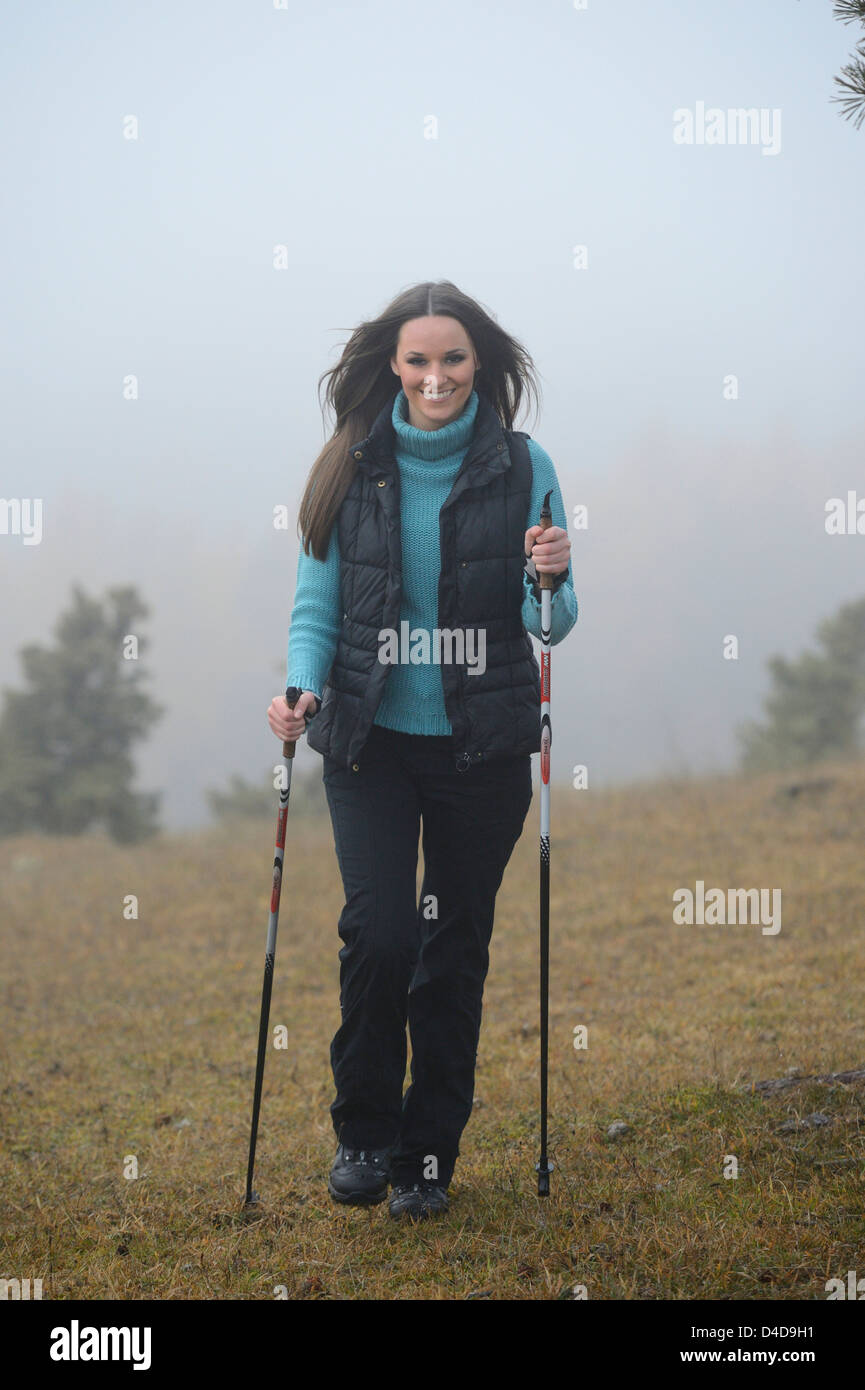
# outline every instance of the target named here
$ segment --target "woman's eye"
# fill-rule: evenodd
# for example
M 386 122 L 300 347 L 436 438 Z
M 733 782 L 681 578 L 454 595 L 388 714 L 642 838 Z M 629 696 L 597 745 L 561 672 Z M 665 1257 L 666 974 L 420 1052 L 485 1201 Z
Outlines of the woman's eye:
M 409 365 L 423 365 L 426 359 L 408 359 Z M 457 364 L 464 360 L 464 356 L 457 356 L 447 359 L 449 362 Z

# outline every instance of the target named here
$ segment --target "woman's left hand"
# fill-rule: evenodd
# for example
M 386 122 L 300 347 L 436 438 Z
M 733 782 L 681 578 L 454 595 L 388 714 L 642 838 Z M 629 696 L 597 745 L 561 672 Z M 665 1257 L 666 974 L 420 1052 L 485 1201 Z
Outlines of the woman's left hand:
M 544 529 L 537 525 L 526 530 L 524 546 L 526 557 L 534 560 L 538 574 L 549 573 L 555 575 L 568 569 L 571 544 L 565 529 L 554 526 Z

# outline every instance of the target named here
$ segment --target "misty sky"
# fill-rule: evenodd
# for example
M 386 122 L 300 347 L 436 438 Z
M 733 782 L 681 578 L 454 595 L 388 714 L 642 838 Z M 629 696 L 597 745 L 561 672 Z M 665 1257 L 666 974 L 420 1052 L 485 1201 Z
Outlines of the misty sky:
M 820 619 L 865 593 L 865 536 L 827 536 L 825 501 L 864 488 L 862 359 L 865 126 L 858 132 L 829 98 L 862 30 L 833 20 L 830 0 L 700 0 L 467 3 L 273 3 L 22 4 L 3 8 L 3 496 L 43 499 L 42 542 L 0 534 L 0 685 L 20 684 L 19 646 L 46 641 L 75 580 L 93 594 L 133 582 L 150 605 L 152 692 L 169 710 L 137 755 L 140 787 L 162 790 L 165 826 L 193 825 L 205 817 L 204 786 L 224 786 L 231 773 L 262 779 L 281 751 L 264 718 L 270 699 L 282 690 L 297 557 L 296 513 L 308 471 L 325 437 L 316 384 L 357 322 L 376 315 L 397 292 L 416 281 L 448 277 L 490 309 L 533 355 L 543 386 L 541 419 L 519 419 L 553 457 L 567 510 L 586 503 L 590 529 L 570 533 L 580 620 L 552 657 L 553 780 L 585 762 L 591 784 L 735 766 L 735 724 L 760 715 L 770 653 L 799 654 Z M 674 111 L 755 106 L 777 122 L 779 146 L 674 142 Z M 738 635 L 739 661 L 722 659 L 725 635 Z M 293 514 L 289 532 L 272 528 L 279 503 Z M 124 400 L 123 380 L 138 378 L 139 399 Z M 289 268 L 274 269 L 274 247 L 287 247 Z M 587 247 L 587 268 L 574 268 L 574 246 Z M 738 378 L 738 399 L 724 399 L 727 376 Z M 123 138 L 128 117 L 138 121 L 138 139 Z M 302 743 L 298 762 L 321 765 Z

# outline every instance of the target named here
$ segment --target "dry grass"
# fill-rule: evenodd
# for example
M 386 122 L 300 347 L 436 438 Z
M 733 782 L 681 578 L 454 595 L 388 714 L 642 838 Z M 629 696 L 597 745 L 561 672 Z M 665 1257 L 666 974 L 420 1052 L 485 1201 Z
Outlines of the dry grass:
M 100 839 L 17 838 L 0 843 L 4 1024 L 0 1086 L 4 1179 L 2 1275 L 43 1278 L 45 1298 L 272 1298 L 278 1285 L 293 1299 L 566 1299 L 582 1284 L 591 1299 L 824 1299 L 826 1279 L 863 1265 L 862 1085 L 802 1085 L 769 1097 L 752 1093 L 747 1083 L 797 1067 L 806 1075 L 864 1064 L 862 928 L 865 911 L 865 765 L 819 768 L 833 783 L 790 798 L 780 790 L 795 776 L 640 786 L 605 793 L 554 789 L 552 868 L 551 1140 L 553 1196 L 537 1199 L 537 797 L 499 895 L 472 1121 L 466 1131 L 447 1218 L 416 1229 L 395 1224 L 385 1212 L 335 1209 L 323 1187 L 333 1150 L 328 1044 L 338 1022 L 336 921 L 343 900 L 328 821 L 291 822 L 271 1023 L 287 1025 L 289 1046 L 268 1056 L 256 1181 L 265 1203 L 255 1219 L 241 1215 L 273 835 L 271 822 L 118 849 Z M 699 879 L 708 886 L 782 888 L 783 924 L 778 936 L 762 936 L 758 925 L 680 926 L 672 923 L 672 892 Z M 820 1110 L 833 1122 L 818 1129 L 779 1134 L 784 1119 Z M 124 895 L 139 895 L 139 920 L 123 920 Z M 622 1141 L 605 1137 L 614 1119 L 633 1127 Z M 577 1024 L 588 1025 L 588 1050 L 572 1047 Z M 738 1179 L 723 1178 L 724 1155 L 738 1157 Z M 138 1179 L 122 1176 L 126 1155 L 138 1157 Z

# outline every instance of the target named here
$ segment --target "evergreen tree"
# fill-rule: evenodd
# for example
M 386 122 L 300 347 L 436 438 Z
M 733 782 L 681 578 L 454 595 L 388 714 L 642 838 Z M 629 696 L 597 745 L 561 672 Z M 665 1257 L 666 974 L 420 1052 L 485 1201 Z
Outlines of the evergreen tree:
M 861 38 L 855 49 L 856 56 L 841 68 L 842 76 L 833 79 L 843 94 L 832 98 L 844 107 L 844 118 L 852 118 L 855 128 L 860 128 L 865 117 L 865 38 Z M 834 0 L 834 17 L 844 23 L 857 22 L 865 26 L 865 0 Z
M 742 767 L 747 773 L 789 768 L 825 758 L 861 755 L 862 747 L 862 717 L 865 710 L 865 599 L 844 605 L 835 617 L 823 620 L 816 630 L 823 652 L 807 652 L 792 663 L 777 655 L 768 661 L 773 688 L 765 702 L 767 722 L 761 725 L 749 721 L 738 730 L 742 751 Z
M 131 787 L 134 771 L 130 749 L 165 711 L 141 688 L 148 678 L 138 659 L 129 659 L 129 651 L 136 639 L 138 656 L 149 645 L 137 632 L 139 621 L 150 613 L 132 587 L 110 589 L 104 604 L 89 597 L 76 584 L 71 606 L 55 623 L 53 647 L 26 645 L 19 652 L 27 688 L 19 692 L 4 688 L 0 728 L 0 834 L 9 835 L 34 830 L 50 834 L 80 834 L 90 829 L 105 829 L 116 842 L 133 843 L 157 831 L 158 794 L 134 792 Z

